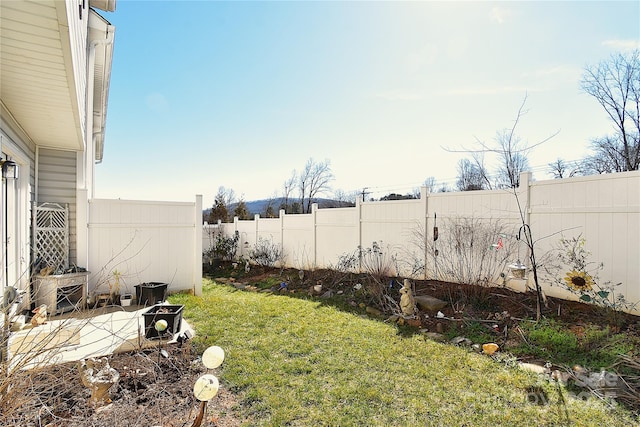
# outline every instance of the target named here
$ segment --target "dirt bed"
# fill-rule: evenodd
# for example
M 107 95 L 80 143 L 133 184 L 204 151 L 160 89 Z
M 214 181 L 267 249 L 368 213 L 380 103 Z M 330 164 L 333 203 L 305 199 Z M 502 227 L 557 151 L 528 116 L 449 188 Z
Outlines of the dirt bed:
M 206 369 L 188 345 L 180 348 L 176 345 L 166 348 L 168 357 L 159 354 L 158 350 L 113 355 L 108 358 L 110 366 L 119 371 L 120 379 L 110 391 L 111 403 L 97 408 L 89 404 L 90 390 L 82 384 L 77 363 L 71 363 L 24 374 L 15 379 L 13 387 L 21 387 L 24 391 L 23 395 L 32 398 L 8 403 L 20 406 L 9 418 L 5 418 L 0 425 L 25 427 L 36 426 L 102 427 L 161 426 L 166 427 L 191 426 L 199 413 L 201 403 L 193 396 L 193 385 L 199 376 L 206 373 Z M 207 406 L 202 426 L 230 427 L 241 425 L 241 420 L 234 418 L 233 409 L 238 400 L 222 384 L 218 394 Z

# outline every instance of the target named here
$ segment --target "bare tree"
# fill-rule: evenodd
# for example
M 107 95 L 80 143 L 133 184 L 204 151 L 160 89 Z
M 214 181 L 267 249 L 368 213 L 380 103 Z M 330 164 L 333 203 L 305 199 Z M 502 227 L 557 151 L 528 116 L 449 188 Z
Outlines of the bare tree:
M 530 151 L 536 147 L 548 141 L 559 133 L 559 130 L 539 142 L 532 144 L 522 140 L 516 133 L 516 129 L 521 119 L 528 112 L 524 109 L 527 99 L 526 94 L 519 108 L 512 126 L 497 132 L 494 138 L 494 144 L 489 144 L 476 137 L 476 142 L 480 148 L 478 149 L 466 149 L 456 150 L 446 149 L 451 152 L 471 153 L 475 163 L 477 173 L 479 173 L 483 181 L 483 188 L 516 188 L 519 184 L 519 177 L 521 172 L 525 171 L 529 167 L 527 157 Z M 484 165 L 484 155 L 488 153 L 498 157 L 499 165 L 497 169 L 497 177 L 495 181 L 495 186 L 491 181 Z
M 430 192 L 435 192 L 436 190 L 437 182 L 435 177 L 434 176 L 430 176 L 424 180 L 424 186 L 428 187 Z
M 458 162 L 457 171 L 458 172 L 456 185 L 458 190 L 463 191 L 481 190 L 484 189 L 484 180 L 482 174 L 477 165 L 468 159 L 462 159 Z
M 500 188 L 514 188 L 519 186 L 519 178 L 521 173 L 527 171 L 529 167 L 527 156 L 529 150 L 522 142 L 521 138 L 514 134 L 515 126 L 511 130 L 505 129 L 497 134 L 495 140 L 499 148 L 497 153 L 500 158 L 500 162 L 498 169 L 497 186 Z
M 581 163 L 569 163 L 562 159 L 558 158 L 557 160 L 552 163 L 548 164 L 549 169 L 548 173 L 552 175 L 554 179 L 558 179 L 570 177 L 577 176 L 581 175 L 583 170 Z
M 301 172 L 298 178 L 298 185 L 300 200 L 300 204 L 303 213 L 310 213 L 313 199 L 319 195 L 330 190 L 329 184 L 334 178 L 333 174 L 330 167 L 330 160 L 325 160 L 322 162 L 317 162 L 310 158 Z
M 584 159 L 585 171 L 589 174 L 597 174 L 623 172 L 632 169 L 628 169 L 628 160 L 626 157 L 624 143 L 619 137 L 613 136 L 605 136 L 605 137 L 594 139 L 591 143 L 593 154 Z M 634 150 L 638 151 L 638 145 L 636 142 Z M 638 166 L 636 164 L 636 171 Z
M 476 172 L 480 180 L 483 189 L 493 189 L 494 185 L 493 184 L 488 170 L 485 163 L 485 153 L 481 151 L 477 152 L 471 153 Z
M 612 172 L 638 170 L 640 166 L 640 50 L 636 49 L 626 54 L 620 53 L 615 54 L 595 66 L 586 68 L 581 83 L 582 89 L 588 94 L 594 97 L 603 108 L 613 123 L 616 132 L 614 136 L 597 139 L 594 143 L 595 157 L 601 160 L 606 160 L 610 162 Z
M 295 187 L 298 179 L 296 170 L 294 169 L 291 175 L 283 184 L 283 201 L 280 208 L 285 210 L 285 213 L 293 213 L 291 207 L 290 198 Z
M 332 207 L 340 207 L 355 206 L 355 202 L 357 197 L 358 192 L 353 192 L 349 194 L 345 192 L 345 191 L 341 189 L 336 189 L 333 194 L 333 200 Z

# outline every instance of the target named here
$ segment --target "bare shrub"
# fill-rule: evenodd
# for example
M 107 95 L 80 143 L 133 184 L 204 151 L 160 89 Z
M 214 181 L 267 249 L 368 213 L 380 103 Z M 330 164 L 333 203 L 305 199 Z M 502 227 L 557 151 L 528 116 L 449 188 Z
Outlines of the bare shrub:
M 274 267 L 279 261 L 282 265 L 285 257 L 283 250 L 280 245 L 276 244 L 269 240 L 261 238 L 260 237 L 248 255 L 251 262 L 263 267 Z
M 433 279 L 457 283 L 484 286 L 494 283 L 506 269 L 508 264 L 518 258 L 518 245 L 513 236 L 512 225 L 500 220 L 469 217 L 445 218 L 439 225 L 438 239 L 434 240 L 432 235 L 418 225 L 414 232 L 413 245 L 426 255 L 429 265 L 425 267 L 425 260 L 416 256 L 407 258 L 412 264 L 413 270 L 418 272 L 423 271 Z
M 359 267 L 359 250 L 356 251 L 345 253 L 339 256 L 337 262 L 329 264 L 328 270 L 332 273 L 331 276 L 332 286 L 352 278 L 353 274 L 357 272 Z
M 390 278 L 397 276 L 396 260 L 396 256 L 391 252 L 391 248 L 387 246 L 386 250 L 383 250 L 381 245 L 374 241 L 371 247 L 367 248 L 358 247 L 358 252 L 361 271 L 366 274 L 371 283 L 366 284 L 366 289 L 374 299 L 377 305 L 385 311 L 393 310 L 397 304 L 394 305 L 395 301 L 390 294 L 390 286 L 387 285 Z
M 210 244 L 211 246 L 204 251 L 204 255 L 213 259 L 219 259 L 225 261 L 232 261 L 235 257 L 237 252 L 239 239 L 239 234 L 236 230 L 233 236 L 226 236 L 222 227 L 218 226 L 208 228 L 206 232 L 209 238 Z

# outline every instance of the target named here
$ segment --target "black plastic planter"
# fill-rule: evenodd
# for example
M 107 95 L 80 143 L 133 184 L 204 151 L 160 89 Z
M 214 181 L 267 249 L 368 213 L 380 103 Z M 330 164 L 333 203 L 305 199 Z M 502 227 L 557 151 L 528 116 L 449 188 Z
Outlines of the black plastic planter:
M 154 305 L 165 301 L 166 297 L 168 284 L 159 282 L 147 282 L 135 286 L 136 292 L 136 300 L 138 305 Z
M 145 337 L 149 339 L 170 337 L 180 331 L 182 316 L 184 305 L 155 305 L 145 312 L 143 314 L 145 322 Z M 166 330 L 162 332 L 158 332 L 155 328 L 155 323 L 160 320 L 165 320 L 168 325 Z

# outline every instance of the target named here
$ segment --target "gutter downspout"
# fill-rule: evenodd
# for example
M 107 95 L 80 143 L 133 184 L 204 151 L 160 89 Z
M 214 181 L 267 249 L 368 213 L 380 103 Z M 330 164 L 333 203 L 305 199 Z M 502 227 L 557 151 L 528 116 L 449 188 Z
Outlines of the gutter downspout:
M 77 245 L 77 261 L 79 265 L 89 268 L 89 200 L 94 196 L 94 184 L 93 173 L 95 153 L 95 137 L 93 133 L 93 115 L 94 111 L 93 104 L 94 98 L 95 64 L 96 46 L 113 44 L 115 32 L 115 26 L 107 24 L 106 29 L 106 39 L 90 40 L 88 48 L 87 69 L 87 80 L 85 102 L 85 112 L 86 116 L 85 129 L 85 149 L 80 157 L 81 165 L 76 184 L 76 196 L 77 216 L 76 223 Z M 87 170 L 90 166 L 92 170 L 90 175 Z

